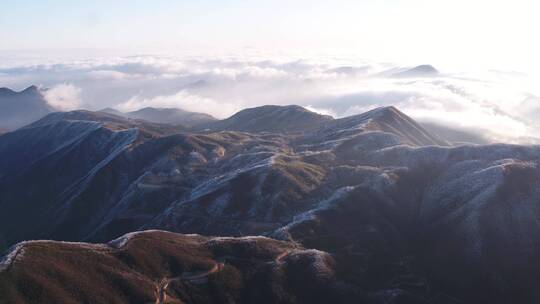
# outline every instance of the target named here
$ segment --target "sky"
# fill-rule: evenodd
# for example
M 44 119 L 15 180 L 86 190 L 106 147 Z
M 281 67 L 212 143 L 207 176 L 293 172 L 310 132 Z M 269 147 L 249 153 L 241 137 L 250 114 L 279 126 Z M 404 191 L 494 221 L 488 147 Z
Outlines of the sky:
M 179 108 L 208 113 L 222 119 L 243 108 L 271 104 L 298 104 L 318 112 L 340 117 L 357 114 L 378 106 L 394 105 L 416 119 L 489 135 L 495 141 L 518 142 L 540 142 L 530 138 L 540 134 L 540 125 L 537 118 L 540 113 L 540 43 L 536 32 L 540 27 L 539 4 L 526 0 L 503 1 L 375 0 L 321 0 L 257 1 L 231 0 L 169 1 L 165 0 L 69 1 L 65 0 L 15 1 L 0 0 L 0 86 L 20 90 L 31 85 L 39 85 L 44 91 L 48 102 L 60 110 L 86 109 L 97 110 L 108 107 L 129 111 L 147 106 Z M 441 73 L 433 77 L 397 78 L 393 74 L 421 64 L 432 64 Z
M 109 50 L 128 52 L 166 52 L 170 53 L 187 52 L 209 53 L 216 52 L 241 52 L 247 50 L 256 50 L 272 52 L 318 52 L 359 54 L 370 59 L 406 62 L 424 62 L 451 67 L 476 65 L 481 68 L 496 66 L 501 69 L 527 70 L 532 65 L 539 68 L 536 57 L 540 50 L 540 43 L 536 36 L 540 23 L 537 13 L 540 7 L 537 1 L 527 0 L 502 1 L 498 0 L 453 1 L 427 0 L 337 0 L 330 1 L 312 0 L 256 0 L 202 0 L 198 1 L 166 0 L 71 1 L 65 0 L 15 1 L 3 0 L 0 16 L 0 50 L 59 50 L 82 49 Z

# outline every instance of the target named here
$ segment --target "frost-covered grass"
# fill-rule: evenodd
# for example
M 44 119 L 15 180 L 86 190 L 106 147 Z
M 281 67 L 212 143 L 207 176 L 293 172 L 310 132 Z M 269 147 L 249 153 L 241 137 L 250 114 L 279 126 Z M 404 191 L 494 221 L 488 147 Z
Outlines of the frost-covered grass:
M 322 200 L 311 209 L 308 211 L 299 214 L 293 217 L 292 221 L 286 225 L 278 229 L 275 233 L 276 237 L 283 239 L 287 239 L 288 231 L 294 227 L 302 223 L 316 218 L 316 213 L 322 210 L 326 209 L 331 208 L 334 202 L 338 201 L 343 198 L 349 193 L 356 188 L 353 186 L 348 186 L 339 189 L 334 192 L 329 198 Z
M 56 244 L 61 245 L 76 245 L 78 248 L 91 250 L 102 249 L 106 249 L 106 246 L 101 244 L 95 244 L 80 242 L 57 241 L 47 240 L 34 240 L 30 241 L 24 241 L 16 244 L 9 248 L 4 256 L 0 258 L 0 272 L 5 270 L 15 263 L 24 259 L 25 254 L 26 250 L 29 246 L 38 245 L 52 245 Z

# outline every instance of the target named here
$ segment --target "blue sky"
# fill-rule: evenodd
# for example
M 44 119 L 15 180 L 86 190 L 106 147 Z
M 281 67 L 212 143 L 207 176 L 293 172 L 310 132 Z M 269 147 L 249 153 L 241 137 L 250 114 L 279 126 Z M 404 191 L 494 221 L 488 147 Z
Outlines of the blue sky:
M 522 69 L 536 62 L 536 56 L 540 51 L 535 32 L 540 26 L 540 19 L 535 16 L 539 6 L 532 0 L 494 1 L 386 0 L 365 0 L 361 1 L 337 0 L 255 1 L 235 0 L 169 1 L 165 0 L 149 1 L 68 1 L 64 0 L 18 1 L 3 1 L 0 16 L 0 50 L 87 49 L 119 50 L 136 53 L 146 52 L 213 51 L 224 50 L 236 52 L 251 49 L 277 52 L 298 51 L 322 51 L 360 54 L 366 58 L 410 62 L 417 61 L 453 65 L 488 64 L 493 67 Z

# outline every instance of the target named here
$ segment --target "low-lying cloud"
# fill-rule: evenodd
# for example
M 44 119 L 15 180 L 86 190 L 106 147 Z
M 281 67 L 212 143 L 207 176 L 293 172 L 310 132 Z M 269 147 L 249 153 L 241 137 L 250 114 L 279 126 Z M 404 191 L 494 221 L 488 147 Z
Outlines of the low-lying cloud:
M 56 85 L 51 88 L 44 90 L 44 96 L 45 100 L 53 107 L 59 110 L 63 111 L 67 111 L 77 109 L 81 107 L 81 89 L 71 84 L 64 83 Z
M 535 82 L 523 74 L 497 71 L 487 71 L 480 75 L 444 71 L 437 77 L 397 78 L 388 76 L 405 68 L 397 65 L 331 58 L 312 58 L 308 60 L 273 60 L 254 58 L 180 58 L 161 56 L 133 56 L 36 63 L 17 61 L 8 66 L 0 67 L 0 84 L 19 90 L 33 84 L 50 88 L 45 94 L 47 102 L 61 110 L 84 108 L 94 110 L 111 107 L 124 111 L 129 111 L 148 106 L 159 107 L 175 107 L 190 111 L 205 112 L 222 119 L 243 108 L 271 104 L 299 104 L 317 112 L 339 117 L 357 114 L 378 106 L 393 105 L 420 121 L 436 123 L 462 130 L 474 130 L 499 141 L 527 141 L 540 131 L 540 125 L 536 122 L 540 109 L 540 99 L 530 84 Z

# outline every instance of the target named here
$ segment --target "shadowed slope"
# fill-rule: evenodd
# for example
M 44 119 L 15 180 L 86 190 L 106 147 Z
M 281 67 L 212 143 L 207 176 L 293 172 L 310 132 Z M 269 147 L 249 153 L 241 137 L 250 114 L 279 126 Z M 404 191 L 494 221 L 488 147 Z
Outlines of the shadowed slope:
M 54 111 L 54 109 L 47 103 L 42 94 L 37 87 L 32 86 L 20 92 L 16 92 L 6 88 L 0 88 L 0 128 L 9 129 L 13 130 L 36 120 Z

